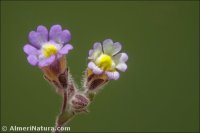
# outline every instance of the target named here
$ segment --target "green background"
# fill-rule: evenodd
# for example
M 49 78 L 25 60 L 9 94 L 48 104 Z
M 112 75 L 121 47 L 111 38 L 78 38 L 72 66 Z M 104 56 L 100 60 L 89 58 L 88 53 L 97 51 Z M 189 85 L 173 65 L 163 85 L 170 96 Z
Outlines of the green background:
M 84 71 L 87 64 L 87 57 L 88 51 L 96 41 L 102 41 L 107 38 L 111 38 L 115 41 L 120 41 L 123 45 L 123 51 L 127 52 L 129 56 L 128 65 L 128 71 L 121 74 L 120 80 L 113 81 L 102 90 L 96 98 L 95 102 L 91 105 L 89 114 L 81 115 L 72 120 L 69 125 L 72 131 L 132 131 L 136 132 L 155 131 L 161 132 L 180 131 L 195 132 L 199 131 L 199 43 L 199 1 L 168 2 L 164 1 L 150 2 L 143 1 L 125 2 L 77 2 L 6 2 L 1 3 L 1 125 L 12 126 L 10 125 L 25 126 L 35 125 L 42 126 L 54 126 L 56 116 L 59 112 L 62 99 L 54 91 L 52 87 L 43 79 L 42 74 L 39 68 L 30 66 L 27 62 L 22 48 L 28 41 L 28 34 L 31 30 L 35 30 L 38 25 L 42 24 L 49 28 L 54 24 L 60 24 L 71 31 L 74 49 L 68 56 L 68 60 L 71 72 L 79 85 Z

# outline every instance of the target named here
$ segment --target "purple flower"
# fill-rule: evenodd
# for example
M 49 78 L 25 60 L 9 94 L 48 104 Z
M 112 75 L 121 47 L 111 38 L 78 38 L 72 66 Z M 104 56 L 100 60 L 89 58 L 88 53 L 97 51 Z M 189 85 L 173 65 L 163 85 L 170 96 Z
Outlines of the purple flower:
M 69 51 L 73 49 L 73 46 L 70 44 L 68 44 L 71 39 L 71 35 L 69 30 L 62 30 L 62 27 L 59 25 L 54 25 L 51 27 L 49 33 L 45 26 L 39 25 L 41 26 L 38 26 L 36 31 L 31 31 L 29 34 L 29 41 L 30 43 L 25 45 L 23 48 L 24 51 L 27 55 L 27 59 L 30 64 L 34 66 L 38 65 L 38 66 L 42 68 L 43 67 L 48 66 L 54 62 L 55 60 L 59 59 L 64 55 L 68 54 Z
M 88 68 L 91 69 L 94 74 L 99 75 L 103 73 L 105 73 L 109 79 L 117 80 L 120 76 L 118 70 L 124 72 L 126 71 L 127 67 L 126 62 L 128 59 L 128 55 L 125 53 L 119 53 L 121 49 L 122 46 L 121 45 L 119 42 L 115 42 L 115 44 L 111 39 L 107 39 L 103 41 L 103 44 L 102 44 L 98 42 L 94 43 L 93 47 L 94 48 L 89 51 L 89 55 L 88 59 L 91 61 L 88 64 Z

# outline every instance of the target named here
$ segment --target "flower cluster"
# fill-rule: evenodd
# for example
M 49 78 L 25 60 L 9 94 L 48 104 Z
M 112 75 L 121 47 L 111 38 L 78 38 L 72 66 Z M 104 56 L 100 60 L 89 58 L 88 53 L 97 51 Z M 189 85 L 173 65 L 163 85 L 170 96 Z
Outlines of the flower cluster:
M 85 73 L 83 86 L 80 88 L 84 88 L 82 90 L 78 89 L 72 78 L 72 75 L 70 74 L 66 56 L 73 47 L 70 43 L 71 38 L 71 34 L 69 30 L 63 28 L 59 25 L 53 25 L 49 30 L 44 26 L 41 25 L 37 27 L 36 31 L 31 31 L 28 37 L 30 42 L 24 46 L 23 49 L 27 56 L 28 63 L 34 66 L 38 66 L 42 71 L 46 80 L 53 85 L 56 90 L 59 94 L 63 96 L 63 105 L 61 113 L 57 121 L 57 126 L 62 126 L 66 122 L 73 116 L 82 112 L 86 112 L 89 105 L 93 99 L 97 91 L 101 88 L 107 83 L 111 80 L 118 80 L 120 76 L 119 71 L 125 72 L 127 69 L 127 65 L 128 55 L 125 53 L 120 53 L 122 46 L 119 42 L 113 42 L 113 40 L 109 39 L 104 40 L 102 43 L 98 42 L 94 42 L 93 49 L 89 50 L 88 63 Z

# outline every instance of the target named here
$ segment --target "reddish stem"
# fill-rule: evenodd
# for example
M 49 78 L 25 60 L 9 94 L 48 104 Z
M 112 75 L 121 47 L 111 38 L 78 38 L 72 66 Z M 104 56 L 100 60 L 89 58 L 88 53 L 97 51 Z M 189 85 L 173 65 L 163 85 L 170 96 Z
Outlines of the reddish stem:
M 64 89 L 63 98 L 63 104 L 61 110 L 62 108 L 61 113 L 62 115 L 65 111 L 67 106 L 67 91 L 68 90 Z M 59 133 L 60 132 L 56 129 L 63 126 L 61 125 L 63 124 L 59 123 L 59 119 L 58 121 L 57 119 L 56 125 L 55 129 L 56 127 L 55 133 Z M 59 117 L 58 116 L 58 118 L 59 118 Z
M 64 92 L 63 96 L 64 94 L 63 99 L 62 112 L 60 113 L 64 113 L 67 105 L 67 90 L 64 90 Z

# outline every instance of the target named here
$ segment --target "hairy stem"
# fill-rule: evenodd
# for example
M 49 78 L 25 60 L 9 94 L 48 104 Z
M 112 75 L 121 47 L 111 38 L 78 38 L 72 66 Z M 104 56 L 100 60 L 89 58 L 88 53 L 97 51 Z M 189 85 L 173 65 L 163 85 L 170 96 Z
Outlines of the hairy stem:
M 63 102 L 60 115 L 58 117 L 56 121 L 55 132 L 55 133 L 59 133 L 59 131 L 57 129 L 63 126 L 64 123 L 60 123 L 60 119 L 62 118 L 62 114 L 64 114 L 67 106 L 67 91 L 68 90 L 64 89 L 63 96 Z
M 63 96 L 63 102 L 62 109 L 61 113 L 64 113 L 66 109 L 67 105 L 67 99 L 68 101 L 67 95 L 67 91 L 65 89 Z

